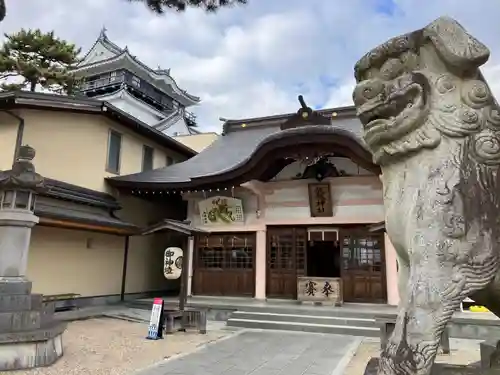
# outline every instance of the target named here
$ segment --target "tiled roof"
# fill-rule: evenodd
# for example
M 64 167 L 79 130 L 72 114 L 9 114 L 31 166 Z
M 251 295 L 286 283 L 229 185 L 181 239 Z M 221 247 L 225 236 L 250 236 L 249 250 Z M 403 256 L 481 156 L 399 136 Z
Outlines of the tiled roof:
M 253 119 L 237 121 L 227 121 L 224 125 L 226 132 L 196 156 L 183 162 L 167 167 L 134 174 L 109 178 L 110 183 L 118 186 L 135 182 L 140 183 L 163 184 L 173 187 L 177 184 L 184 185 L 192 183 L 195 179 L 222 174 L 233 170 L 248 162 L 256 151 L 264 145 L 291 135 L 307 135 L 314 134 L 328 136 L 342 136 L 353 140 L 361 146 L 365 147 L 361 137 L 362 129 L 360 121 L 352 113 L 348 116 L 333 117 L 331 125 L 312 125 L 283 130 L 279 126 L 292 115 L 267 117 L 252 122 Z

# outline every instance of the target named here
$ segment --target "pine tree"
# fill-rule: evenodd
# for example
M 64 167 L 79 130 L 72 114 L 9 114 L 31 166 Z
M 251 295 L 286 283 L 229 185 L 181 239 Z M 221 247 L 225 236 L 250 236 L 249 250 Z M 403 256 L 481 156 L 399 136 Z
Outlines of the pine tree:
M 40 30 L 23 30 L 12 34 L 5 34 L 6 40 L 0 49 L 0 89 L 5 90 L 15 90 L 28 89 L 33 92 L 39 86 L 54 92 L 63 93 L 71 93 L 75 87 L 75 79 L 69 71 L 70 66 L 77 62 L 80 51 L 75 45 L 54 36 L 54 32 L 44 33 Z M 5 82 L 9 78 L 13 78 L 14 83 Z M 21 78 L 22 82 L 16 82 Z
M 192 7 L 201 8 L 209 12 L 213 12 L 218 10 L 219 8 L 231 6 L 238 4 L 246 4 L 248 0 L 127 0 L 130 2 L 141 2 L 145 4 L 150 10 L 157 14 L 163 14 L 166 10 L 185 11 L 187 7 Z

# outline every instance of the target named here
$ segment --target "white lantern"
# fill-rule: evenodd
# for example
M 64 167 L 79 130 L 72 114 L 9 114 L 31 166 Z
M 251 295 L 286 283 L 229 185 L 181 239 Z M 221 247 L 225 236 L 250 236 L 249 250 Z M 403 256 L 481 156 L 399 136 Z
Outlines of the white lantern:
M 163 269 L 165 278 L 169 280 L 174 280 L 179 279 L 182 273 L 183 253 L 183 249 L 176 247 L 170 247 L 165 250 L 164 255 L 164 265 Z

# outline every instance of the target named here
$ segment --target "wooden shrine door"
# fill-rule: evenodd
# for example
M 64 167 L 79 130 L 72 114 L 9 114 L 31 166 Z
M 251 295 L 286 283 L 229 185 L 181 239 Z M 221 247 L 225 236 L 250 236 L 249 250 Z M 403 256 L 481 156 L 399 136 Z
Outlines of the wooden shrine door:
M 255 254 L 255 233 L 247 232 L 240 233 L 235 232 L 231 233 L 216 233 L 208 235 L 200 235 L 196 236 L 193 264 L 193 294 L 198 295 L 223 296 L 244 296 L 253 297 L 255 289 L 255 274 L 254 270 Z
M 266 257 L 267 261 L 267 276 L 266 289 L 267 297 L 274 298 L 286 298 L 293 299 L 297 298 L 297 276 L 301 276 L 305 274 L 305 258 L 307 239 L 307 232 L 306 228 L 283 227 L 269 227 L 267 231 L 267 253 Z
M 342 255 L 342 276 L 344 297 L 344 301 L 349 302 L 386 303 L 386 286 L 384 240 L 383 234 L 370 233 L 365 229 L 350 229 L 342 230 L 340 240 Z

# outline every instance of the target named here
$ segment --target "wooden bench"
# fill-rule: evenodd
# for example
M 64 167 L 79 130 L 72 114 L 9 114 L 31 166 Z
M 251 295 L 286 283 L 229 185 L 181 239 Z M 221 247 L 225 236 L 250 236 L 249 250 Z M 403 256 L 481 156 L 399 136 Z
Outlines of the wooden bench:
M 380 328 L 380 332 L 381 350 L 385 349 L 388 342 L 390 336 L 394 330 L 395 327 L 396 317 L 390 316 L 384 316 L 382 317 L 375 317 L 375 319 Z M 445 327 L 441 337 L 440 349 L 443 354 L 450 354 L 450 347 L 449 332 L 448 327 Z
M 164 330 L 165 334 L 173 334 L 175 330 L 175 319 L 178 318 L 182 319 L 184 329 L 193 328 L 197 330 L 202 334 L 206 334 L 207 330 L 207 322 L 206 311 L 201 309 L 194 309 L 190 308 L 183 311 L 178 310 L 164 309 L 165 326 Z
M 63 311 L 72 310 L 77 308 L 77 298 L 80 297 L 80 294 L 70 293 L 66 293 L 68 294 L 46 295 L 43 296 L 43 303 L 54 302 L 55 304 L 55 311 Z

